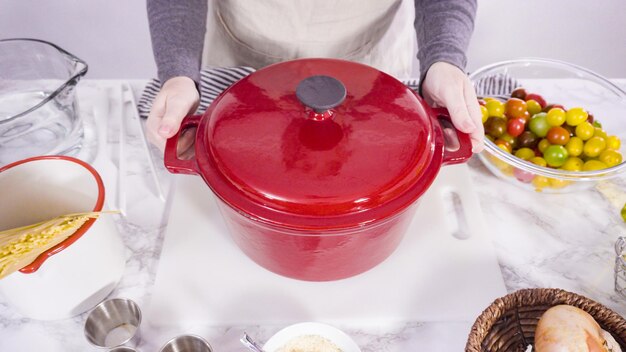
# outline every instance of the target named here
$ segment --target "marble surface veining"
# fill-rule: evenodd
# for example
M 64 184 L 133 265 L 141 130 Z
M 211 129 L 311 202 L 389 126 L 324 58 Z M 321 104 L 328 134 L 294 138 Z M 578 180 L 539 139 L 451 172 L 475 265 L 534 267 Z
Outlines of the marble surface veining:
M 606 193 L 593 189 L 574 194 L 541 194 L 516 188 L 492 175 L 475 157 L 469 163 L 473 181 L 479 196 L 483 213 L 495 246 L 505 283 L 509 292 L 529 287 L 557 287 L 579 293 L 606 305 L 626 317 L 626 299 L 616 294 L 613 288 L 614 244 L 618 237 L 626 235 L 626 228 L 619 214 L 618 201 L 608 199 Z M 144 307 L 149 303 L 167 221 L 167 203 L 157 197 L 149 162 L 141 141 L 138 125 L 125 124 L 127 137 L 124 151 L 127 215 L 116 219 L 117 227 L 127 247 L 128 259 L 125 275 L 111 296 L 131 298 Z M 442 322 L 432 323 L 411 322 L 395 326 L 357 327 L 344 326 L 340 327 L 356 340 L 364 352 L 383 351 L 459 351 L 463 349 L 472 322 Z M 65 320 L 42 322 L 23 318 L 0 298 L 0 351 L 99 351 L 87 343 L 83 335 L 83 326 L 87 313 Z M 237 341 L 244 330 L 260 341 L 264 341 L 282 327 L 276 326 L 247 326 L 218 328 L 193 325 L 165 329 L 145 328 L 138 351 L 155 351 L 173 336 L 184 333 L 196 333 L 206 338 L 217 351 L 246 351 Z M 156 157 L 157 176 L 167 198 L 171 177 L 164 169 L 160 160 Z M 614 198 L 620 199 L 626 191 L 624 179 L 615 179 L 611 185 Z M 82 83 L 87 89 L 120 83 L 113 81 L 86 81 Z M 132 81 L 133 87 L 138 93 L 142 82 Z M 119 139 L 109 138 L 109 144 L 119 143 Z M 152 155 L 158 155 L 155 149 L 151 148 Z

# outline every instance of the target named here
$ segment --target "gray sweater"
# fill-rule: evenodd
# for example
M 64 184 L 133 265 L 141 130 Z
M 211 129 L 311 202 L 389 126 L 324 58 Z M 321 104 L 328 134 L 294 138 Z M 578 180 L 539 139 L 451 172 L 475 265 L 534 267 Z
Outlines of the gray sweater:
M 147 0 L 147 8 L 154 55 L 158 70 L 159 79 L 163 82 L 175 76 L 188 76 L 198 83 L 207 17 L 208 0 Z M 417 57 L 419 59 L 422 79 L 430 66 L 439 60 L 453 64 L 462 69 L 466 66 L 466 52 L 473 29 L 477 5 L 477 0 L 414 0 L 416 16 L 414 26 L 416 31 L 419 51 Z

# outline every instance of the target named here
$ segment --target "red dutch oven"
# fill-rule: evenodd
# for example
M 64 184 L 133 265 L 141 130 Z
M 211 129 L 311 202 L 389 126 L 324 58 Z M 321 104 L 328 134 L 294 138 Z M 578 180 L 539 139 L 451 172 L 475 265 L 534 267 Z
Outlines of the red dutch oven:
M 469 136 L 455 130 L 446 111 L 429 107 L 418 95 L 394 78 L 369 66 L 337 59 L 303 59 L 280 63 L 261 69 L 238 81 L 220 95 L 203 115 L 185 117 L 179 134 L 166 141 L 165 165 L 171 173 L 199 174 L 217 196 L 219 207 L 234 240 L 244 253 L 261 266 L 281 275 L 302 280 L 319 281 L 342 279 L 364 272 L 385 260 L 398 246 L 411 220 L 420 196 L 427 190 L 443 165 L 467 161 L 472 155 Z M 195 156 L 188 160 L 179 159 L 176 150 L 180 132 L 196 126 Z

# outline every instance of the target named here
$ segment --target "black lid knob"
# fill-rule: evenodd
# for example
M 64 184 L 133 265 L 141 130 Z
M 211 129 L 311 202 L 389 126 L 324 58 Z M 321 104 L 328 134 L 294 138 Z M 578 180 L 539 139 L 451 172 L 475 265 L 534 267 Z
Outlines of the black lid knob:
M 341 104 L 346 96 L 346 88 L 340 81 L 330 76 L 318 75 L 314 76 L 311 76 L 301 81 L 296 88 L 296 94 L 301 103 L 309 107 L 318 113 L 322 113 Z

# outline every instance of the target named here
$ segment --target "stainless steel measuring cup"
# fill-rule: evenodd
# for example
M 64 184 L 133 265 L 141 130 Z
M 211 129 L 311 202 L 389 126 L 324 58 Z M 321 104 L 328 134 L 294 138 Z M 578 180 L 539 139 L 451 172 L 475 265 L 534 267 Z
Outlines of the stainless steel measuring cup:
M 138 305 L 132 300 L 123 298 L 114 298 L 102 302 L 91 311 L 86 321 L 84 329 L 85 336 L 89 343 L 96 347 L 103 348 L 112 348 L 124 345 L 132 347 L 137 346 L 140 339 L 139 328 L 141 323 L 142 317 L 141 311 Z

